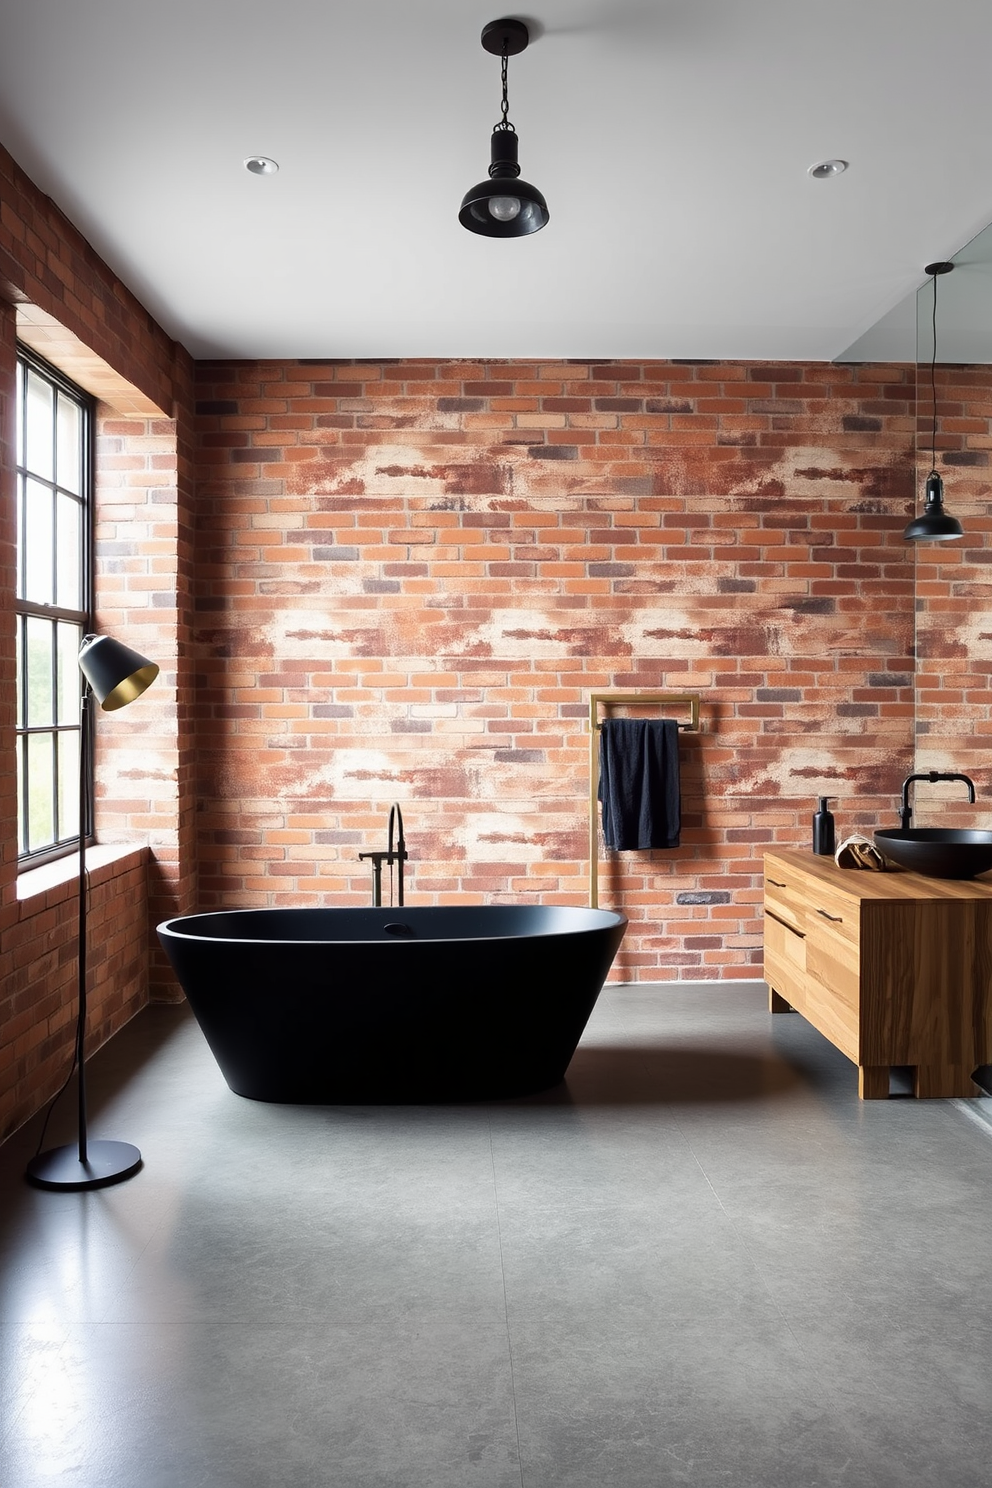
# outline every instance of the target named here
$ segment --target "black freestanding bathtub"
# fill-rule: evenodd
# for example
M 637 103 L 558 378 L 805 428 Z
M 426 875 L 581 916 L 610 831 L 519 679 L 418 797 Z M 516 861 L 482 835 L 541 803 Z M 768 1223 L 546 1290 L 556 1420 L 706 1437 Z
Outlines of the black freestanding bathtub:
M 537 905 L 465 907 L 263 909 L 206 913 L 165 921 L 157 932 L 230 1089 L 252 1099 L 293 1103 L 404 1103 L 508 1098 L 548 1088 L 562 1079 L 626 929 L 625 916 L 601 910 Z

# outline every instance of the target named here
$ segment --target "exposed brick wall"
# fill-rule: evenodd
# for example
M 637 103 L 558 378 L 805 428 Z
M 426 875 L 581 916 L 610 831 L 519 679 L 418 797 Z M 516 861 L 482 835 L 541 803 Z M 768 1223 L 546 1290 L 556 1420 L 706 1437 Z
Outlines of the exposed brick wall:
M 177 348 L 142 305 L 98 255 L 52 200 L 41 192 L 0 145 L 0 298 L 10 303 L 30 302 L 55 318 L 170 416 L 182 394 L 181 378 L 177 379 Z
M 962 540 L 919 545 L 917 555 L 917 733 L 916 770 L 960 771 L 973 776 L 979 797 L 971 807 L 961 784 L 918 786 L 914 820 L 920 826 L 988 827 L 992 782 L 988 767 L 992 736 L 992 475 L 992 368 L 986 366 L 937 368 L 938 466 L 944 479 L 946 508 L 961 521 L 966 534 Z M 921 493 L 930 465 L 932 405 L 928 372 L 920 378 L 918 489 Z
M 164 674 L 152 693 L 124 713 L 98 720 L 97 840 L 152 844 L 125 857 L 122 869 L 101 868 L 90 921 L 90 1050 L 110 1035 L 149 995 L 176 996 L 175 983 L 151 949 L 150 926 L 163 915 L 192 907 L 195 897 L 193 762 L 189 646 L 192 575 L 192 365 L 56 207 L 0 148 L 0 610 L 7 619 L 0 629 L 0 1138 L 44 1102 L 61 1082 L 71 1059 L 75 977 L 75 886 L 70 884 L 18 899 L 14 729 L 14 499 L 12 402 L 17 308 L 45 344 L 59 344 L 58 328 L 87 355 L 58 362 L 87 387 L 87 376 L 98 376 L 98 391 L 117 385 L 127 408 L 155 405 L 163 412 L 161 421 L 123 420 L 114 433 L 123 467 L 112 481 L 108 458 L 100 469 L 96 499 L 98 519 L 99 624 L 159 660 Z M 111 551 L 120 524 L 146 525 L 153 544 L 130 572 Z M 132 798 L 125 797 L 126 756 L 140 751 L 142 768 Z
M 123 418 L 104 408 L 99 419 L 96 458 L 97 517 L 95 535 L 97 629 L 121 638 L 161 666 L 154 687 L 123 713 L 97 717 L 96 793 L 101 837 L 107 841 L 149 843 L 148 898 L 149 992 L 158 1001 L 182 997 L 153 930 L 159 920 L 194 909 L 196 894 L 194 823 L 195 811 L 189 632 L 192 559 L 189 462 L 176 420 Z
M 588 891 L 588 693 L 609 688 L 699 691 L 704 731 L 683 737 L 684 832 L 679 850 L 603 860 L 601 902 L 623 907 L 633 920 L 615 971 L 623 979 L 755 975 L 760 972 L 760 853 L 767 844 L 806 843 L 816 793 L 836 795 L 842 832 L 888 816 L 913 748 L 913 554 L 900 537 L 913 496 L 914 369 L 812 365 L 404 362 L 376 364 L 267 362 L 200 366 L 199 625 L 202 904 L 367 903 L 370 880 L 357 852 L 383 844 L 387 804 L 401 800 L 412 854 L 410 901 L 532 899 L 583 904 Z
M 77 1003 L 78 880 L 71 879 L 25 901 L 15 901 L 5 912 L 2 953 L 3 977 L 2 1038 L 0 1042 L 0 1138 L 28 1120 L 43 1100 L 61 1087 L 71 1065 Z M 137 848 L 122 861 L 90 870 L 87 926 L 88 1050 L 95 1050 L 147 1002 L 146 849 Z

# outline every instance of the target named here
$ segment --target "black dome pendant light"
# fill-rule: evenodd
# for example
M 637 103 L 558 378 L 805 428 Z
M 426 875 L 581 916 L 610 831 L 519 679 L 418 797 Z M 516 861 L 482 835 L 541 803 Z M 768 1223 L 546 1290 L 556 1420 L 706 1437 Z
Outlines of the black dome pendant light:
M 935 372 L 937 356 L 936 332 L 937 282 L 938 277 L 951 272 L 954 266 L 952 262 L 936 262 L 925 266 L 925 273 L 933 278 L 933 306 L 932 315 L 933 345 L 931 365 L 932 419 L 931 452 L 931 469 L 925 484 L 925 505 L 923 513 L 912 520 L 904 530 L 904 539 L 910 541 L 943 541 L 961 538 L 964 534 L 960 522 L 945 511 L 943 503 L 943 481 L 936 468 L 937 402 Z
M 528 27 L 520 20 L 508 18 L 486 24 L 482 32 L 482 45 L 488 52 L 502 57 L 502 118 L 492 132 L 489 178 L 470 189 L 464 196 L 458 217 L 463 226 L 474 233 L 497 238 L 521 237 L 539 231 L 550 220 L 545 198 L 539 190 L 521 178 L 517 160 L 518 136 L 508 116 L 507 77 L 507 57 L 521 53 L 529 44 Z

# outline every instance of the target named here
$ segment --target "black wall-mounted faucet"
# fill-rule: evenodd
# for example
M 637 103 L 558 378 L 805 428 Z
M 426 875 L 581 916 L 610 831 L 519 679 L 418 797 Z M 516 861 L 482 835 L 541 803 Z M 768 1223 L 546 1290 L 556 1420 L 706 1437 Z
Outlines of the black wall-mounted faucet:
M 902 801 L 900 813 L 901 827 L 904 831 L 909 829 L 912 817 L 912 810 L 909 804 L 909 786 L 916 781 L 926 781 L 930 783 L 959 781 L 965 783 L 968 787 L 970 803 L 974 804 L 976 798 L 974 782 L 967 775 L 958 773 L 943 773 L 935 771 L 912 774 L 905 778 L 902 788 Z

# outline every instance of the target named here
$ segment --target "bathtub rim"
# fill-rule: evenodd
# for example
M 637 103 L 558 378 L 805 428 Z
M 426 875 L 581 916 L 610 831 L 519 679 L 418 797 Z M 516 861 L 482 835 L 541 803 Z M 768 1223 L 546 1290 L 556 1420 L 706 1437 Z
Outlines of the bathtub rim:
M 613 927 L 626 927 L 630 919 L 623 912 L 581 905 L 501 904 L 490 905 L 352 906 L 260 906 L 238 909 L 221 909 L 201 911 L 194 914 L 174 916 L 157 924 L 157 933 L 195 944 L 254 946 L 397 946 L 453 944 L 479 945 L 512 941 L 535 940 L 598 933 Z M 378 938 L 321 939 L 222 935 L 198 935 L 173 928 L 181 923 L 224 915 L 275 914 L 282 912 L 358 913 L 375 910 L 393 918 L 386 923 L 401 923 L 407 913 L 434 909 L 448 912 L 543 909 L 577 911 L 596 918 L 582 925 L 517 934 L 448 935 Z

